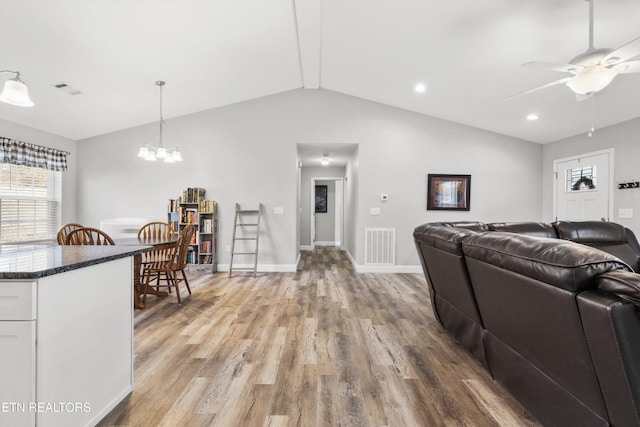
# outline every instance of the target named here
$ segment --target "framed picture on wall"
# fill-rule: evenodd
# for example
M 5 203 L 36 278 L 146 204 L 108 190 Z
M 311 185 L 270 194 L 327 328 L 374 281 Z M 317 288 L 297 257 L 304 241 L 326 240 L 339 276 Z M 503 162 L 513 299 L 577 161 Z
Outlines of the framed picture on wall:
M 471 175 L 430 174 L 428 174 L 427 185 L 427 210 L 453 210 L 470 211 L 470 189 Z
M 328 197 L 328 185 L 315 185 L 315 213 L 327 213 Z

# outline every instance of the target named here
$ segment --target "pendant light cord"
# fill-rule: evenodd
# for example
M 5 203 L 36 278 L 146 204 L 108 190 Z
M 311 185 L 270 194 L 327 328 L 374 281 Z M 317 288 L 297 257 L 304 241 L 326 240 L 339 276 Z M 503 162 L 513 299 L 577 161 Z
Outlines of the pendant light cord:
M 160 132 L 159 147 L 163 147 L 163 126 L 164 122 L 163 115 L 163 87 L 166 83 L 163 81 L 157 81 L 156 83 L 160 88 Z

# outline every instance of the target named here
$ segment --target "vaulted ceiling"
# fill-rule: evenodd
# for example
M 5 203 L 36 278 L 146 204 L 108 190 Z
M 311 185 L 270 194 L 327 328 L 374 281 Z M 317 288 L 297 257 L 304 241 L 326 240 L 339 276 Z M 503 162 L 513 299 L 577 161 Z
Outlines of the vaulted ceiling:
M 0 70 L 19 70 L 36 105 L 29 109 L 0 104 L 1 118 L 77 140 L 158 120 L 158 89 L 154 81 L 164 80 L 164 117 L 169 118 L 294 89 L 326 89 L 535 142 L 544 143 L 587 132 L 593 119 L 597 128 L 640 117 L 640 74 L 619 75 L 594 101 L 577 102 L 569 88 L 559 85 L 505 101 L 505 97 L 563 77 L 564 73 L 520 67 L 529 60 L 565 63 L 588 48 L 588 2 L 579 0 L 141 0 L 0 0 Z M 595 0 L 595 47 L 618 47 L 640 36 L 640 0 Z M 419 81 L 427 86 L 421 95 L 413 89 Z M 526 121 L 528 113 L 537 113 L 539 121 Z M 58 83 L 66 83 L 72 90 L 55 89 Z

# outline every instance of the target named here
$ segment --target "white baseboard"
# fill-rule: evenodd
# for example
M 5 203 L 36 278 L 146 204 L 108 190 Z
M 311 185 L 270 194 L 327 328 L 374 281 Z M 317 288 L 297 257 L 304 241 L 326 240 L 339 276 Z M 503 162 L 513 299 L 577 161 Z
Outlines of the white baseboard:
M 260 262 L 257 266 L 257 272 L 297 272 L 297 264 L 260 264 Z M 229 272 L 229 264 L 218 264 L 218 272 Z M 253 264 L 238 264 L 234 263 L 235 268 L 253 268 Z
M 356 271 L 359 273 L 393 273 L 397 274 L 406 273 L 423 273 L 421 265 L 393 265 L 385 266 L 363 265 L 355 265 Z
M 340 242 L 332 241 L 316 241 L 315 244 L 315 246 L 340 246 Z
M 313 246 L 309 245 L 301 245 L 300 248 L 301 251 L 309 251 L 313 250 Z
M 358 264 L 354 258 L 349 251 L 346 251 L 346 254 L 353 266 L 357 273 L 423 273 L 421 265 L 391 265 L 385 266 L 363 265 Z

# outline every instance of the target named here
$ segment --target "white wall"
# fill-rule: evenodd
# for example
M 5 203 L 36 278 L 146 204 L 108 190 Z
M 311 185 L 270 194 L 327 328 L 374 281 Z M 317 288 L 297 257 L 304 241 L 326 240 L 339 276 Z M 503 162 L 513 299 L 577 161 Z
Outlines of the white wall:
M 76 178 L 77 164 L 76 141 L 53 134 L 48 133 L 12 122 L 0 119 L 0 136 L 57 149 L 67 151 L 71 154 L 67 156 L 67 160 L 68 170 L 62 173 L 62 195 L 61 218 L 61 224 L 77 222 L 76 203 Z
M 398 229 L 397 264 L 419 266 L 412 236 L 413 229 L 423 222 L 443 220 L 517 221 L 540 220 L 542 213 L 541 164 L 542 146 L 330 91 L 300 89 L 167 120 L 164 129 L 165 146 L 179 145 L 185 160 L 182 164 L 169 165 L 145 162 L 135 156 L 141 143 L 158 143 L 158 123 L 125 130 L 78 142 L 79 161 L 78 176 L 79 220 L 94 225 L 101 219 L 126 216 L 164 219 L 167 199 L 178 195 L 183 188 L 190 186 L 205 187 L 208 197 L 219 201 L 219 249 L 230 243 L 234 201 L 249 206 L 261 201 L 266 207 L 259 263 L 265 265 L 294 266 L 298 255 L 297 214 L 297 144 L 351 143 L 360 145 L 346 171 L 347 229 L 347 248 L 357 262 L 363 264 L 364 227 L 391 226 Z M 472 175 L 471 212 L 446 212 L 426 211 L 426 177 L 428 173 L 466 173 Z M 381 207 L 381 216 L 369 216 L 369 207 Z M 284 207 L 284 215 L 273 215 L 273 207 Z M 382 205 L 380 193 L 390 194 L 390 200 Z M 223 252 L 218 262 L 228 263 L 228 254 Z
M 311 196 L 311 178 L 344 178 L 346 172 L 344 167 L 302 167 L 301 202 L 302 214 L 300 215 L 301 237 L 301 245 L 310 247 L 311 243 L 310 237 L 311 204 L 312 197 Z M 345 200 L 347 200 L 345 193 Z
M 562 140 L 543 146 L 543 221 L 553 221 L 553 161 L 562 158 L 609 148 L 614 148 L 614 184 L 613 188 L 614 206 L 614 217 L 609 219 L 633 230 L 636 235 L 640 235 L 640 189 L 633 189 L 617 190 L 617 182 L 640 181 L 640 144 L 637 139 L 640 134 L 640 119 L 634 119 L 620 124 L 596 130 L 592 137 L 588 137 L 586 133 Z M 620 208 L 633 208 L 634 218 L 630 219 L 622 219 L 617 216 Z

